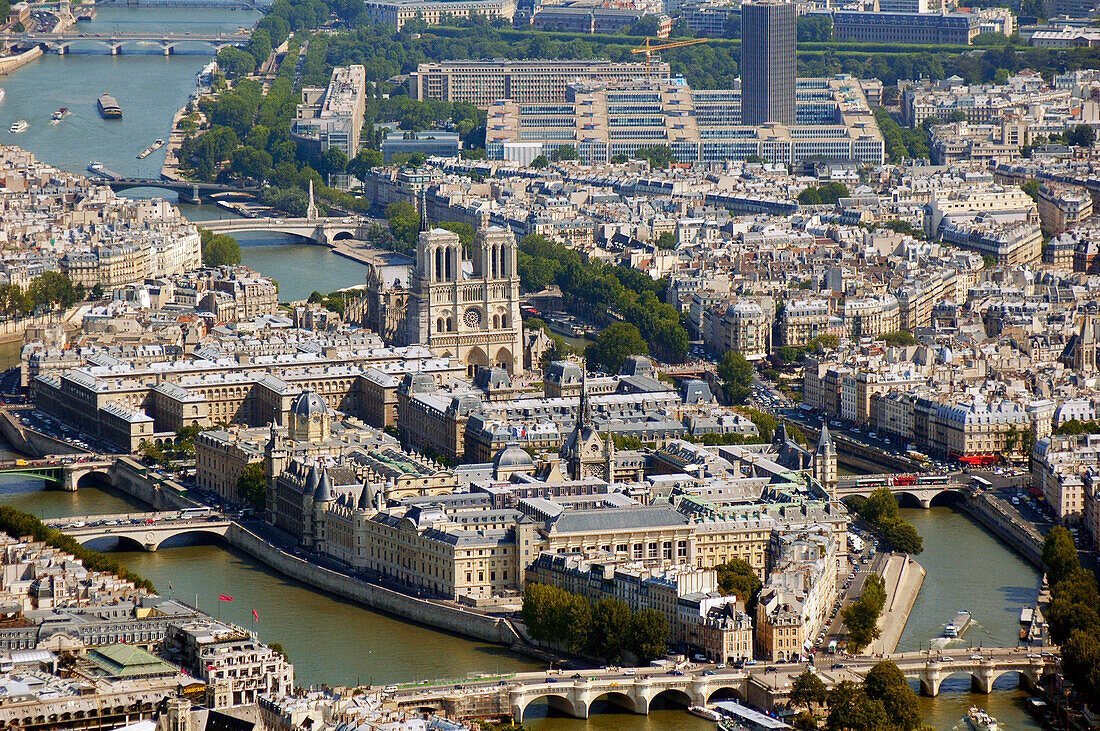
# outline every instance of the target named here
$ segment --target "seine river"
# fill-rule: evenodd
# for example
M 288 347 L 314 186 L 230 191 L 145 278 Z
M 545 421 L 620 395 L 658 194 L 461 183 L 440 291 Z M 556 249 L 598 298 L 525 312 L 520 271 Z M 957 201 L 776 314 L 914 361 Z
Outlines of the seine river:
M 263 640 L 282 643 L 294 663 L 300 684 L 383 683 L 433 678 L 461 678 L 471 673 L 506 672 L 538 667 L 533 661 L 495 647 L 407 624 L 290 582 L 242 555 L 215 545 L 186 545 L 156 552 L 119 554 L 129 567 L 153 581 L 161 592 L 171 593 L 225 619 L 250 626 L 253 608 L 261 615 L 256 629 Z M 30 122 L 29 131 L 2 140 L 32 150 L 45 162 L 79 172 L 93 159 L 124 175 L 158 176 L 163 150 L 141 161 L 134 156 L 157 137 L 166 137 L 171 118 L 193 89 L 195 73 L 210 59 L 207 55 L 126 54 L 111 57 L 90 44 L 65 57 L 47 56 L 0 80 L 8 95 L 0 107 L 0 131 L 19 118 Z M 958 608 L 972 611 L 979 626 L 968 633 L 968 642 L 1014 643 L 1020 606 L 1034 599 L 1038 574 L 965 517 L 945 509 L 906 512 L 924 537 L 926 549 L 919 559 L 929 573 L 900 646 L 909 650 L 935 637 Z M 278 280 L 282 300 L 304 298 L 313 290 L 327 291 L 363 282 L 364 268 L 318 247 L 296 244 L 286 239 L 260 237 L 242 240 L 243 261 Z M 97 20 L 80 28 L 89 34 L 166 28 L 176 32 L 232 31 L 255 22 L 256 13 L 229 10 L 100 8 Z M 119 512 L 139 507 L 122 495 L 89 487 L 73 494 L 45 489 L 40 481 L 0 477 L 0 500 L 43 517 Z M 1002 678 L 992 696 L 970 695 L 962 677 L 946 682 L 940 698 L 920 700 L 928 722 L 938 729 L 952 729 L 971 704 L 986 707 L 1009 730 L 1038 728 L 1026 714 L 1012 677 Z M 557 718 L 533 721 L 538 731 L 701 731 L 713 725 L 680 711 L 667 710 L 643 717 L 611 713 L 596 714 L 588 722 Z M 122 122 L 105 122 L 95 111 L 95 98 L 104 91 L 116 96 L 125 111 Z M 223 215 L 218 208 L 184 205 L 185 214 L 199 221 Z M 49 124 L 49 114 L 64 105 L 72 112 L 61 124 Z M 219 593 L 233 596 L 234 601 L 216 606 Z

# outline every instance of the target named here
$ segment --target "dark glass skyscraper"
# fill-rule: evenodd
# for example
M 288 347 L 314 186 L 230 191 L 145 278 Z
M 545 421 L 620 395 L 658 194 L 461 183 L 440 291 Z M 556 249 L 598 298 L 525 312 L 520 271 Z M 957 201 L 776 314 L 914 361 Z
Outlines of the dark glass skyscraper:
M 765 0 L 758 2 L 745 1 L 742 5 L 742 48 L 741 69 L 742 95 L 741 118 L 744 125 L 758 126 L 770 122 L 792 125 L 796 122 L 795 90 L 796 82 L 796 4 L 789 2 Z

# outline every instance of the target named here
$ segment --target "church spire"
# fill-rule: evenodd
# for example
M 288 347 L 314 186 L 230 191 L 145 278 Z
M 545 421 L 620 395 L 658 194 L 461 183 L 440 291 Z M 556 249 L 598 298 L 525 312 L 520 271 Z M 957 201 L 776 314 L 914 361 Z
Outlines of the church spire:
M 592 422 L 590 405 L 588 397 L 587 382 L 587 372 L 586 361 L 582 361 L 582 378 L 579 407 L 578 412 L 578 422 L 580 427 L 590 427 Z
M 425 232 L 429 231 L 429 227 L 426 206 L 426 191 L 423 187 L 419 192 L 418 198 L 420 219 L 419 230 L 421 232 Z

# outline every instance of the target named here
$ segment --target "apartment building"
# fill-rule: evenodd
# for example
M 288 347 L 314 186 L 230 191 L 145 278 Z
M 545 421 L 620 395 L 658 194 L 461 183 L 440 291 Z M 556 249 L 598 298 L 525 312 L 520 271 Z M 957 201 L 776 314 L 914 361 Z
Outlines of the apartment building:
M 302 88 L 301 102 L 297 107 L 291 130 L 291 137 L 309 156 L 318 157 L 332 147 L 339 149 L 350 159 L 355 157 L 359 149 L 361 129 L 363 125 L 366 99 L 366 71 L 363 65 L 348 65 L 334 68 L 327 88 L 311 87 Z
M 284 656 L 258 641 L 254 634 L 239 627 L 211 619 L 169 624 L 164 643 L 166 654 L 193 677 L 200 679 L 206 684 L 206 705 L 214 710 L 255 704 L 261 696 L 286 696 L 295 688 L 293 667 Z
M 608 82 L 584 81 L 569 83 L 565 101 L 546 104 L 521 104 L 509 99 L 496 100 L 489 106 L 486 141 L 489 158 L 497 160 L 518 160 L 536 145 L 544 155 L 564 146 L 574 147 L 586 163 L 606 163 L 617 154 L 634 155 L 642 146 L 669 145 L 679 162 L 743 160 L 751 155 L 790 165 L 814 157 L 854 160 L 874 165 L 884 162 L 884 142 L 858 82 L 846 77 L 827 79 L 799 79 L 796 84 L 796 125 L 768 124 L 758 127 L 745 126 L 741 118 L 741 92 L 736 90 L 694 90 L 673 80 L 653 79 Z
M 981 17 L 973 13 L 954 12 L 945 14 L 929 13 L 881 12 L 855 10 L 835 10 L 830 12 L 833 23 L 833 39 L 839 42 L 881 44 L 948 45 L 969 45 L 980 32 Z
M 419 20 L 429 25 L 438 25 L 450 20 L 467 18 L 475 14 L 488 19 L 499 18 L 511 21 L 516 13 L 516 0 L 370 0 L 364 4 L 367 16 L 372 22 L 389 25 L 400 31 L 408 21 Z
M 409 96 L 420 101 L 433 100 L 470 103 L 485 109 L 499 99 L 509 99 L 519 104 L 547 104 L 565 102 L 569 82 L 584 79 L 603 81 L 627 81 L 640 78 L 668 79 L 671 75 L 668 61 L 613 62 L 602 59 L 580 60 L 549 60 L 493 59 L 489 60 L 453 60 L 419 64 L 416 71 L 408 75 Z

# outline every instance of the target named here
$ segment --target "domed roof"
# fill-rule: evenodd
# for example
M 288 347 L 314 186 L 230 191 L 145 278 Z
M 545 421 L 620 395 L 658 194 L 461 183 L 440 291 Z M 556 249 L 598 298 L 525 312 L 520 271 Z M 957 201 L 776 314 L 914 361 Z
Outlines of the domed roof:
M 323 414 L 327 413 L 327 408 L 323 400 L 313 390 L 304 390 L 296 398 L 291 407 L 291 413 L 296 416 L 303 417 L 309 417 L 316 414 Z
M 534 467 L 535 464 L 533 459 L 528 452 L 515 443 L 508 443 L 494 458 L 493 463 L 496 468 L 505 468 L 509 469 Z

